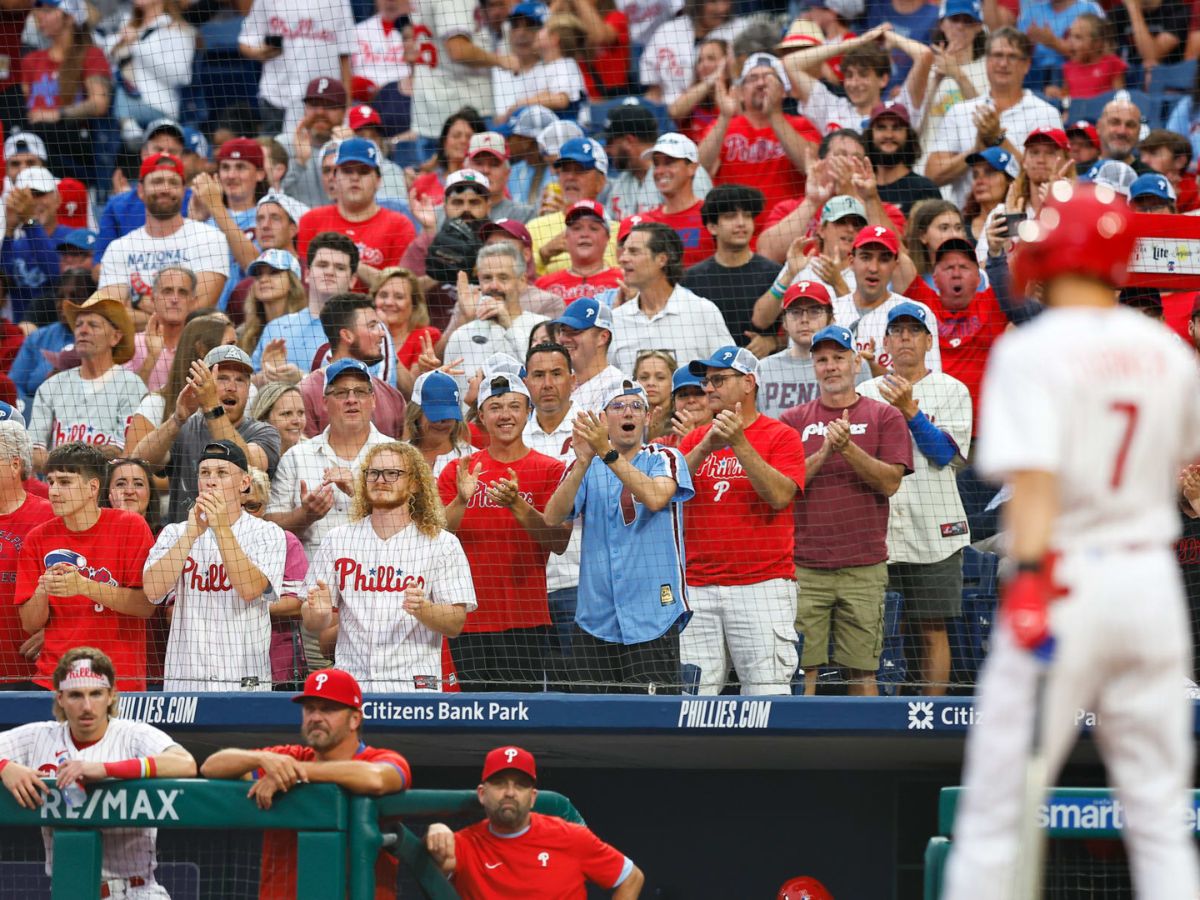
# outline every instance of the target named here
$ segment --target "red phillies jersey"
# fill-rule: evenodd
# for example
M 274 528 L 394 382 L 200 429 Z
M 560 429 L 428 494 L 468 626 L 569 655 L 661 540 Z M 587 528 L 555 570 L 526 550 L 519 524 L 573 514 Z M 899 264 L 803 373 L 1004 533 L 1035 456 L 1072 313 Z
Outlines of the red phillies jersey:
M 543 276 L 537 279 L 536 286 L 560 297 L 567 306 L 576 299 L 591 297 L 606 289 L 618 287 L 623 279 L 623 270 L 618 267 L 611 267 L 589 276 L 579 276 L 569 269 L 560 270 Z
M 715 184 L 741 184 L 758 188 L 764 195 L 764 213 L 759 215 L 756 225 L 756 234 L 761 232 L 763 217 L 778 202 L 805 194 L 805 177 L 792 164 L 771 126 L 754 129 L 744 115 L 738 115 L 731 120 L 720 150 L 720 166 L 713 180 Z M 815 144 L 820 143 L 821 135 L 811 122 L 802 116 L 786 116 L 788 121 L 801 137 Z
M 266 830 L 263 835 L 259 896 L 260 900 L 293 900 L 296 896 L 297 840 L 295 831 Z M 389 900 L 396 897 L 398 866 L 396 858 L 382 850 L 377 857 L 375 869 L 376 885 L 374 896 L 377 900 Z M 409 765 L 404 757 L 392 750 L 369 747 L 361 743 L 353 759 L 365 762 L 391 764 L 401 772 L 405 790 L 411 786 L 411 773 Z M 261 748 L 267 752 L 286 755 L 303 762 L 315 761 L 316 756 L 311 747 L 298 745 L 282 745 Z
M 59 517 L 52 518 L 28 532 L 18 560 L 15 602 L 20 605 L 34 594 L 40 576 L 52 565 L 63 562 L 76 566 L 84 577 L 96 582 L 141 590 L 143 568 L 154 539 L 144 518 L 125 510 L 101 509 L 99 519 L 91 528 L 81 532 L 69 531 Z M 118 690 L 145 691 L 146 663 L 146 620 L 111 610 L 83 596 L 61 597 L 51 595 L 43 649 L 38 659 L 36 683 L 51 689 L 51 676 L 62 654 L 79 645 L 93 646 L 105 652 L 115 664 Z
M 890 499 L 863 480 L 840 453 L 833 452 L 808 484 L 805 496 L 795 502 L 795 564 L 809 568 L 828 569 L 873 565 L 888 559 L 886 541 Z M 904 417 L 893 406 L 860 396 L 847 410 L 853 443 L 870 456 L 887 464 L 902 464 L 905 476 L 913 471 L 913 445 Z M 815 455 L 824 443 L 827 423 L 842 416 L 843 407 L 827 408 L 819 398 L 783 412 L 780 420 L 799 434 L 805 457 Z
M 455 832 L 456 867 L 452 881 L 462 900 L 496 900 L 519 897 L 528 900 L 584 900 L 587 896 L 585 883 L 589 881 L 605 889 L 612 889 L 626 871 L 626 857 L 619 851 L 602 841 L 585 826 L 567 822 L 552 816 L 531 813 L 529 830 L 515 837 L 499 837 L 492 833 L 486 820 Z
M 666 213 L 661 205 L 643 214 L 643 218 L 649 221 L 662 223 L 671 227 L 680 236 L 684 249 L 682 264 L 685 270 L 713 255 L 716 249 L 715 240 L 702 223 L 700 213 L 704 201 L 697 201 L 694 205 L 678 213 Z
M 922 278 L 917 276 L 906 291 L 908 297 L 926 304 L 937 318 L 943 372 L 957 379 L 967 387 L 971 397 L 974 414 L 973 421 L 977 423 L 981 384 L 992 345 L 1007 328 L 1008 322 L 991 287 L 975 295 L 965 309 L 951 310 L 944 306 L 937 291 Z
M 17 574 L 18 558 L 26 537 L 33 528 L 51 519 L 53 515 L 50 504 L 45 499 L 27 493 L 25 501 L 11 514 L 0 516 L 0 681 L 8 682 L 30 680 L 34 674 L 34 665 L 18 651 L 27 636 L 21 627 L 18 608 L 14 603 Z
M 550 554 L 518 523 L 511 510 L 493 504 L 484 491 L 507 474 L 510 468 L 515 472 L 521 496 L 539 511 L 543 510 L 564 472 L 563 463 L 532 450 L 516 462 L 498 462 L 485 450 L 449 463 L 438 478 L 439 493 L 444 504 L 448 507 L 457 494 L 456 479 L 459 465 L 483 465 L 475 493 L 469 502 L 457 534 L 470 563 L 479 608 L 467 618 L 464 633 L 495 632 L 550 624 L 545 567 Z
M 694 498 L 684 505 L 687 566 L 686 573 L 688 586 L 753 584 L 776 578 L 794 579 L 793 546 L 794 527 L 790 505 L 777 511 L 759 497 L 732 449 L 725 448 L 707 456 L 693 474 Z M 745 431 L 745 436 L 764 461 L 796 483 L 799 495 L 805 488 L 805 452 L 796 433 L 772 418 L 760 414 Z M 692 431 L 677 446 L 685 456 L 700 443 L 712 426 L 707 425 Z M 730 553 L 731 542 L 739 549 Z
M 304 262 L 307 258 L 308 244 L 316 234 L 326 231 L 334 231 L 348 236 L 358 248 L 361 262 L 378 269 L 399 265 L 402 254 L 415 237 L 415 228 L 405 216 L 394 211 L 381 208 L 370 218 L 363 221 L 349 221 L 339 213 L 337 204 L 314 208 L 300 218 L 297 240 L 298 258 Z M 356 276 L 351 289 L 365 292 L 366 287 Z

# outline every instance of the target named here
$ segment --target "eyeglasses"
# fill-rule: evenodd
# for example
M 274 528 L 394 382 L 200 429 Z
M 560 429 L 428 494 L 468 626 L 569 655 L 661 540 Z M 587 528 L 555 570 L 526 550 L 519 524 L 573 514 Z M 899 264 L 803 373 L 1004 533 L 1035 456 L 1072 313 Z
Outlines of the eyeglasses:
M 742 373 L 731 373 L 727 374 L 722 374 L 706 376 L 701 378 L 700 382 L 702 386 L 706 387 L 710 386 L 716 389 L 720 389 L 725 382 L 730 379 L 742 377 Z
M 639 400 L 627 401 L 614 401 L 607 406 L 607 410 L 616 413 L 621 413 L 627 410 L 635 412 L 643 412 L 647 410 L 647 405 L 643 402 Z
M 785 315 L 789 315 L 801 319 L 815 319 L 824 318 L 827 314 L 825 307 L 797 306 L 792 306 L 785 311 Z
M 1011 52 L 1007 53 L 999 52 L 989 52 L 986 58 L 1000 62 L 1006 62 L 1015 63 L 1025 61 L 1028 57 L 1022 54 Z
M 365 472 L 366 481 L 370 483 L 374 483 L 381 480 L 388 484 L 397 482 L 400 478 L 409 475 L 406 470 L 395 468 L 382 469 L 372 468 L 368 468 Z
M 263 503 L 259 501 L 247 501 L 242 504 L 242 509 L 252 514 L 255 514 L 259 512 L 263 509 Z
M 357 389 L 338 389 L 326 392 L 325 396 L 330 397 L 343 402 L 351 398 L 362 400 L 374 393 L 371 389 L 355 388 Z

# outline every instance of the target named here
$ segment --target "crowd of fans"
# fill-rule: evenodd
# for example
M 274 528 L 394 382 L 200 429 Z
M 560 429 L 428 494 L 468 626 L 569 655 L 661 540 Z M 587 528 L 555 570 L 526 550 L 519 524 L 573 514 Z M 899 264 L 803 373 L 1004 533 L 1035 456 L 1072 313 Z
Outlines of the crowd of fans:
M 988 350 L 1003 331 L 1034 318 L 1041 304 L 1010 289 L 1008 257 L 1057 180 L 1105 183 L 1141 212 L 1180 215 L 1200 210 L 1194 163 L 1200 144 L 1194 73 L 1200 38 L 1191 3 L 1093 0 L 819 0 L 791 5 L 713 0 L 377 0 L 374 11 L 350 3 L 218 2 L 19 0 L 0 12 L 0 104 L 5 172 L 0 270 L 0 677 L 9 687 L 45 686 L 63 652 L 84 642 L 111 654 L 127 688 L 265 691 L 335 661 L 373 690 L 592 690 L 719 693 L 734 679 L 743 693 L 817 692 L 823 673 L 839 670 L 852 693 L 873 694 L 887 632 L 885 594 L 902 595 L 910 678 L 928 692 L 950 683 L 948 624 L 961 613 L 963 547 L 993 536 L 1003 493 L 972 475 L 971 446 Z M 257 98 L 188 118 L 197 90 L 220 100 L 222 85 L 197 83 L 212 25 L 242 19 L 235 47 L 257 76 Z M 1122 297 L 1200 348 L 1200 294 L 1141 289 Z M 1200 504 L 1200 478 L 1187 478 L 1183 493 Z

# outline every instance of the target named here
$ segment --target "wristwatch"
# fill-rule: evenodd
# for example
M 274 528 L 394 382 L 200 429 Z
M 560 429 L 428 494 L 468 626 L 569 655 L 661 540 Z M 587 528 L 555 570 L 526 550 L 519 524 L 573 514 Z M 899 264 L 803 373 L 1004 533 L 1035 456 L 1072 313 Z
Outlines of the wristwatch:
M 610 449 L 601 459 L 604 464 L 611 465 L 617 461 L 620 457 L 619 452 L 615 449 Z
M 209 420 L 214 420 L 227 414 L 223 405 L 219 405 L 211 410 L 204 411 L 204 417 Z

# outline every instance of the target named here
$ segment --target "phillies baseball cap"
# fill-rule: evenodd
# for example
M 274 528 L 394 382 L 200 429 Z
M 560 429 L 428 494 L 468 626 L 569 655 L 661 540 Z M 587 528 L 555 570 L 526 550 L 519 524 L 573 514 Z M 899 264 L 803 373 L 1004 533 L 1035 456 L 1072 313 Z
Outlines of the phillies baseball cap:
M 618 227 L 617 238 L 618 245 L 622 244 L 633 229 L 638 225 L 651 220 L 641 214 L 636 214 L 622 219 Z
M 284 272 L 290 271 L 299 279 L 303 279 L 299 260 L 289 251 L 277 248 L 270 248 L 259 255 L 250 265 L 247 269 L 247 275 L 256 276 L 265 269 Z
M 787 880 L 780 888 L 776 900 L 833 900 L 832 896 L 826 887 L 816 879 L 808 876 L 801 876 Z
M 970 154 L 965 161 L 970 167 L 979 162 L 985 162 L 996 171 L 1002 172 L 1010 178 L 1015 179 L 1019 173 L 1019 167 L 1013 155 L 1000 147 L 988 147 L 982 151 Z
M 653 147 L 641 154 L 642 158 L 650 157 L 655 153 L 659 153 L 675 159 L 681 159 L 694 163 L 698 163 L 698 147 L 691 139 L 677 132 L 668 132 L 658 137 Z
M 535 104 L 519 108 L 505 124 L 497 127 L 497 131 L 505 136 L 516 135 L 536 139 L 541 132 L 559 120 L 556 114 L 547 107 Z
M 843 349 L 854 350 L 853 334 L 845 326 L 835 325 L 830 325 L 814 334 L 811 341 L 811 346 L 814 351 L 818 344 L 827 341 L 833 342 Z
M 983 22 L 981 0 L 943 0 L 939 9 L 939 18 L 943 19 L 959 15 L 970 16 L 975 22 Z
M 508 218 L 502 218 L 494 221 L 488 220 L 481 224 L 478 231 L 481 241 L 486 242 L 492 234 L 503 233 L 517 239 L 527 248 L 532 249 L 532 238 L 527 228 L 519 220 Z
M 288 195 L 271 189 L 257 201 L 256 208 L 259 208 L 266 204 L 274 204 L 280 207 L 294 224 L 298 225 L 303 215 L 309 211 L 309 207 Z
M 347 106 L 347 92 L 343 83 L 338 79 L 327 77 L 313 78 L 308 84 L 303 99 L 304 103 L 335 108 Z
M 246 352 L 236 345 L 220 345 L 210 350 L 204 357 L 204 363 L 211 368 L 217 365 L 226 365 L 232 364 L 240 366 L 254 373 L 254 367 L 250 357 Z
M 566 161 L 573 161 L 587 168 L 594 169 L 607 176 L 609 162 L 607 153 L 599 143 L 589 138 L 571 138 L 563 144 L 559 153 L 559 158 L 554 162 L 555 167 Z
M 902 318 L 910 318 L 918 322 L 926 331 L 930 332 L 926 311 L 921 305 L 910 301 L 900 302 L 887 313 L 887 326 L 890 327 L 893 322 Z
M 351 130 L 356 131 L 367 126 L 381 127 L 382 121 L 379 113 L 371 106 L 363 104 L 352 107 L 348 114 L 348 124 Z
M 5 421 L 14 420 L 23 425 L 24 421 L 19 412 L 15 407 L 8 403 L 0 401 L 0 421 Z
M 444 188 L 444 194 L 448 195 L 463 190 L 471 189 L 484 196 L 488 196 L 490 192 L 490 183 L 487 176 L 477 170 L 468 168 L 463 168 L 447 176 Z
M 210 155 L 210 146 L 208 141 L 204 134 L 198 130 L 189 126 L 185 126 L 183 144 L 185 153 L 191 153 L 207 160 Z
M 365 363 L 360 360 L 347 356 L 332 363 L 325 369 L 325 378 L 326 394 L 331 386 L 338 378 L 345 376 L 356 377 L 369 383 L 371 379 L 371 374 Z
M 92 253 L 98 234 L 85 228 L 78 228 L 69 232 L 58 241 L 56 248 L 59 252 L 75 252 L 73 251 Z
M 935 264 L 948 254 L 956 252 L 962 253 L 978 266 L 978 262 L 975 246 L 965 238 L 959 237 L 952 237 L 943 241 L 934 252 L 934 260 Z
M 16 188 L 29 190 L 38 194 L 45 194 L 56 191 L 58 182 L 50 171 L 40 166 L 25 168 L 18 174 L 14 182 Z
M 1177 198 L 1175 190 L 1167 178 L 1156 173 L 1149 173 L 1139 176 L 1130 186 L 1129 192 L 1131 200 L 1149 196 L 1159 198 L 1165 201 L 1174 202 Z
M 521 748 L 513 746 L 506 746 L 493 749 L 486 756 L 481 778 L 484 782 L 500 772 L 510 769 L 519 771 L 527 775 L 536 783 L 537 779 L 535 759 L 532 754 Z
M 482 367 L 485 379 L 498 375 L 508 374 L 522 379 L 526 377 L 527 373 L 526 369 L 522 362 L 510 354 L 500 352 L 489 355 L 484 361 Z
M 168 169 L 175 172 L 180 178 L 184 179 L 184 171 L 182 163 L 179 158 L 171 154 L 163 153 L 153 154 L 142 161 L 139 171 L 139 181 L 144 179 L 150 174 L 160 169 Z
M 262 146 L 255 140 L 243 137 L 239 137 L 227 141 L 221 145 L 217 152 L 216 158 L 218 162 L 225 160 L 241 160 L 251 163 L 256 169 L 263 169 L 265 164 L 264 152 Z
M 343 140 L 338 147 L 335 166 L 356 163 L 367 165 L 378 171 L 380 170 L 380 153 L 375 143 L 367 139 L 355 137 Z
M 739 80 L 739 84 L 744 81 L 754 69 L 762 67 L 771 69 L 781 81 L 785 95 L 791 92 L 791 82 L 787 75 L 782 61 L 775 55 L 764 52 L 758 52 L 750 55 L 743 65 Z
M 501 372 L 485 378 L 484 382 L 480 385 L 478 404 L 481 409 L 486 400 L 498 397 L 508 393 L 515 393 L 524 396 L 532 403 L 532 399 L 528 389 L 520 377 L 507 372 Z
M 794 282 L 785 293 L 782 299 L 782 309 L 786 310 L 797 303 L 802 299 L 808 299 L 824 306 L 832 306 L 832 300 L 828 291 L 823 284 L 818 281 L 806 281 Z
M 352 75 L 350 89 L 351 98 L 356 102 L 361 103 L 367 103 L 374 100 L 379 91 L 379 85 L 372 80 L 360 75 Z
M 418 405 L 423 413 L 429 421 L 463 420 L 459 398 L 460 394 L 458 385 L 454 378 L 438 370 L 422 374 L 415 380 L 412 393 L 412 402 Z
M 564 218 L 567 225 L 583 216 L 591 216 L 597 218 L 607 227 L 610 225 L 603 206 L 595 200 L 583 199 L 572 204 L 567 210 Z
M 611 403 L 623 397 L 630 396 L 640 399 L 648 403 L 645 390 L 638 382 L 627 379 L 624 379 L 618 387 L 613 390 L 606 396 L 603 404 L 603 408 L 607 408 Z
M 911 126 L 911 117 L 909 111 L 905 105 L 896 101 L 888 101 L 876 105 L 872 111 L 869 118 L 868 125 L 873 124 L 879 119 L 885 116 L 892 116 L 900 120 L 906 125 Z
M 566 308 L 561 316 L 554 320 L 554 324 L 567 326 L 580 331 L 595 327 L 603 328 L 612 331 L 614 327 L 612 312 L 608 306 L 593 297 L 586 297 L 575 300 Z
M 147 142 L 156 135 L 164 131 L 170 133 L 183 143 L 186 137 L 183 126 L 175 120 L 168 117 L 161 117 L 150 122 L 143 131 L 143 143 Z
M 1062 129 L 1039 127 L 1030 132 L 1024 142 L 1023 146 L 1029 147 L 1032 142 L 1039 141 L 1048 141 L 1052 143 L 1060 149 L 1065 151 L 1069 148 L 1069 144 L 1066 132 Z
M 850 216 L 854 216 L 866 222 L 868 218 L 864 204 L 858 198 L 847 195 L 838 195 L 827 201 L 822 209 L 820 223 L 835 222 Z
M 471 135 L 466 158 L 468 161 L 481 154 L 488 153 L 503 161 L 507 161 L 509 157 L 504 137 L 495 131 L 488 131 Z
M 310 673 L 306 679 L 302 692 L 292 697 L 292 701 L 298 703 L 310 698 L 326 699 L 360 711 L 362 706 L 362 692 L 356 679 L 348 672 L 334 668 L 326 668 Z
M 556 120 L 539 132 L 536 138 L 540 154 L 545 157 L 558 156 L 562 149 L 569 141 L 584 137 L 584 132 L 576 122 L 565 120 Z
M 25 132 L 19 132 L 8 137 L 4 143 L 4 157 L 6 161 L 18 154 L 31 154 L 44 161 L 49 160 L 45 145 L 41 137 L 33 133 Z
M 899 255 L 899 241 L 895 232 L 883 226 L 875 225 L 868 225 L 859 231 L 851 248 L 856 250 L 863 247 L 878 245 L 883 247 L 895 255 Z
M 245 472 L 249 470 L 249 466 L 246 455 L 238 445 L 228 440 L 211 441 L 205 445 L 198 461 L 197 466 L 207 460 L 218 460 L 228 462 Z
M 1085 120 L 1079 120 L 1066 126 L 1065 133 L 1068 137 L 1075 134 L 1080 134 L 1086 137 L 1093 146 L 1097 149 L 1101 149 L 1101 144 L 1096 127 L 1091 123 Z
M 72 178 L 63 178 L 58 180 L 58 190 L 60 201 L 57 216 L 60 224 L 70 229 L 83 229 L 87 228 L 88 212 L 88 195 L 86 186 L 79 180 Z
M 522 2 L 515 5 L 508 16 L 508 20 L 519 19 L 525 19 L 540 27 L 544 25 L 549 15 L 549 9 L 545 4 L 537 2 Z
M 1138 177 L 1135 170 L 1129 165 L 1118 160 L 1101 160 L 1089 170 L 1085 178 L 1097 185 L 1107 186 L 1125 198 L 1129 197 L 1131 186 Z
M 707 368 L 730 369 L 740 373 L 753 375 L 757 373 L 758 359 L 747 350 L 733 345 L 729 345 L 718 348 L 708 359 L 695 360 L 688 362 L 688 369 L 694 375 L 701 377 L 707 374 Z
M 672 378 L 672 394 L 686 387 L 692 387 L 703 388 L 701 381 L 701 377 L 692 373 L 687 365 L 676 368 Z

